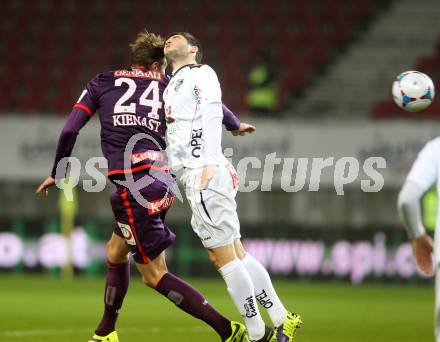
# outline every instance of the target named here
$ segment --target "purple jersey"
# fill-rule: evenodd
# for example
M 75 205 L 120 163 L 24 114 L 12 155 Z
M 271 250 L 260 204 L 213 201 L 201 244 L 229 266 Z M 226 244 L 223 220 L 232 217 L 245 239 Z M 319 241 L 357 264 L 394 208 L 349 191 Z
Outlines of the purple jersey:
M 103 153 L 109 164 L 109 176 L 120 174 L 129 171 L 124 164 L 124 152 L 131 137 L 136 134 L 143 133 L 147 136 L 137 141 L 132 151 L 130 169 L 139 170 L 149 168 L 161 155 L 152 153 L 145 153 L 149 151 L 159 151 L 165 149 L 165 135 L 164 112 L 162 98 L 163 92 L 168 82 L 160 73 L 140 68 L 134 68 L 130 70 L 119 70 L 105 73 L 97 76 L 89 82 L 78 102 L 74 107 L 83 109 L 92 115 L 99 108 L 99 117 L 101 125 L 101 145 Z
M 96 111 L 99 111 L 99 117 L 101 125 L 101 146 L 103 154 L 108 161 L 108 177 L 114 177 L 128 173 L 132 173 L 151 168 L 168 169 L 164 162 L 165 138 L 165 132 L 166 128 L 163 101 L 163 93 L 169 81 L 169 77 L 142 67 L 134 67 L 126 70 L 109 71 L 98 75 L 89 82 L 75 105 L 64 127 L 59 140 L 54 164 L 51 175 L 55 178 L 57 163 L 64 157 L 70 156 L 80 129 L 86 124 Z M 239 128 L 240 122 L 236 116 L 225 106 L 223 106 L 224 118 L 223 123 L 228 130 L 235 130 Z M 124 153 L 131 137 L 140 133 L 147 135 L 136 142 L 129 156 L 128 167 L 124 163 Z

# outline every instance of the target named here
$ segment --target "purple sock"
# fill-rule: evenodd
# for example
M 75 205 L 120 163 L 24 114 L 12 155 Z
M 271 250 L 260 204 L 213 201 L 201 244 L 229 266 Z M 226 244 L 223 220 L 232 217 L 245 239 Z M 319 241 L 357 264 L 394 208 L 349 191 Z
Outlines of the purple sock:
M 121 264 L 113 264 L 108 261 L 108 268 L 104 299 L 105 309 L 102 319 L 95 332 L 97 335 L 104 336 L 115 330 L 115 325 L 125 296 L 128 288 L 130 277 L 130 271 L 129 262 Z
M 157 285 L 156 290 L 173 302 L 182 310 L 193 316 L 205 322 L 213 328 L 221 337 L 224 340 L 230 336 L 232 332 L 231 328 L 230 321 L 219 313 L 215 308 L 210 305 L 200 292 L 184 281 L 171 273 L 166 273 L 161 279 Z

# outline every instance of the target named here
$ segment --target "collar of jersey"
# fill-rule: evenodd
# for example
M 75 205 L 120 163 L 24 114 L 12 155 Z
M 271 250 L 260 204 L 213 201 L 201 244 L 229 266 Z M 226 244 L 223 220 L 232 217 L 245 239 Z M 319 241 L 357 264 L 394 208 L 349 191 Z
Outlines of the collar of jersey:
M 175 75 L 181 70 L 186 67 L 191 66 L 196 64 L 194 63 L 189 63 L 191 64 L 187 64 L 182 66 L 173 73 L 172 74 L 171 78 L 175 77 L 173 76 Z
M 133 70 L 134 69 L 139 69 L 143 71 L 148 70 L 145 66 L 137 65 L 129 67 Z

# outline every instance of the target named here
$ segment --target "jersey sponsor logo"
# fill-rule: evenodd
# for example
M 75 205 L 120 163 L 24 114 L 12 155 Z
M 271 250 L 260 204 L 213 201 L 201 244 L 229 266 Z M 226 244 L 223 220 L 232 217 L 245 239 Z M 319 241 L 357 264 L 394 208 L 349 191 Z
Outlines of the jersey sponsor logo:
M 130 225 L 119 222 L 117 222 L 117 224 L 121 231 L 125 239 L 127 244 L 132 245 L 136 245 L 136 242 L 131 229 Z
M 200 158 L 200 152 L 202 144 L 202 136 L 203 132 L 202 129 L 193 129 L 192 131 L 190 144 L 192 148 L 192 149 L 191 153 L 193 157 L 198 158 Z
M 255 306 L 254 297 L 252 296 L 248 296 L 250 297 L 246 298 L 246 302 L 244 305 L 245 312 L 245 316 L 248 318 L 251 318 L 257 316 L 257 311 Z
M 166 196 L 161 199 L 153 201 L 148 201 L 147 206 L 148 213 L 149 215 L 153 215 L 158 214 L 164 210 L 170 208 L 176 196 L 172 195 L 168 195 L 170 196 Z
M 134 70 L 118 70 L 114 71 L 113 76 L 116 77 L 125 77 L 144 78 L 160 80 L 162 79 L 162 75 L 158 72 L 154 71 L 144 71 L 136 69 Z
M 272 307 L 273 305 L 273 303 L 266 293 L 264 289 L 263 289 L 261 293 L 256 295 L 256 299 L 260 305 L 261 305 L 266 309 L 268 309 Z
M 130 114 L 117 114 L 113 116 L 113 126 L 143 126 L 155 132 L 158 132 L 161 122 L 154 119 L 148 118 L 142 116 Z

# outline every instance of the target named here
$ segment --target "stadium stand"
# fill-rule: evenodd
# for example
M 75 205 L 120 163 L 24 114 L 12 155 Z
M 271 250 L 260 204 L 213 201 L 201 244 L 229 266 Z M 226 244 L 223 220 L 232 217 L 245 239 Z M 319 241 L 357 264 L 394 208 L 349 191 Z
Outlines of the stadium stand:
M 205 61 L 216 68 L 224 89 L 224 102 L 229 104 L 232 109 L 245 111 L 244 96 L 246 90 L 248 69 L 255 59 L 255 55 L 261 48 L 270 49 L 280 70 L 280 95 L 282 100 L 298 93 L 337 53 L 345 48 L 363 25 L 378 12 L 380 0 L 328 1 L 297 2 L 293 5 L 287 0 L 277 2 L 277 7 L 269 1 L 216 1 L 200 0 L 155 2 L 153 6 L 146 1 L 136 0 L 123 1 L 107 0 L 88 1 L 84 0 L 45 0 L 37 1 L 11 0 L 4 3 L 0 15 L 0 47 L 4 60 L 0 68 L 1 85 L 0 112 L 24 112 L 66 113 L 88 79 L 101 71 L 129 64 L 128 43 L 134 39 L 136 33 L 144 28 L 163 34 L 178 30 L 188 30 L 200 37 L 205 49 Z
M 405 118 L 410 118 L 419 119 L 423 118 L 430 119 L 440 119 L 440 102 L 438 93 L 431 106 L 422 112 L 414 113 L 408 112 L 396 106 L 391 99 L 376 102 L 371 111 L 372 117 L 376 119 Z M 415 65 L 414 70 L 417 70 L 429 75 L 435 85 L 438 85 L 440 81 L 440 36 L 439 36 L 435 45 L 432 55 L 420 57 Z

